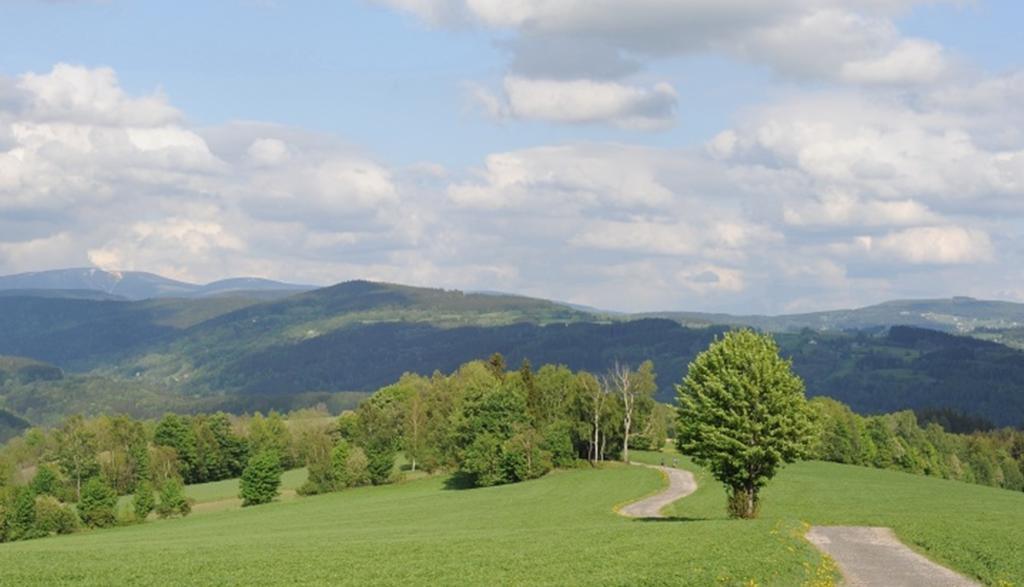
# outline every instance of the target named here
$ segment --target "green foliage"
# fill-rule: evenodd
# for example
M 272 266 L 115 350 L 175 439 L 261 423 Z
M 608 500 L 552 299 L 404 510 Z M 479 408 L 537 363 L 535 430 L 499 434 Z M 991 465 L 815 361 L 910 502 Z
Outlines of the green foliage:
M 971 435 L 951 434 L 933 422 L 922 429 L 914 413 L 909 411 L 875 416 L 859 416 L 842 403 L 826 398 L 815 398 L 810 403 L 816 414 L 820 434 L 811 451 L 813 458 L 840 463 L 864 465 L 1018 490 L 1024 489 L 1024 476 L 1020 473 L 1024 462 L 1021 451 L 1014 448 L 1024 445 L 1024 432 L 1009 429 L 987 432 L 977 432 Z
M 140 480 L 147 479 L 151 476 L 148 448 L 148 437 L 141 422 L 124 415 L 111 417 L 102 417 L 99 422 L 101 431 L 98 446 L 107 454 L 101 465 L 102 476 L 118 494 L 127 494 L 133 491 Z
M 57 459 L 62 472 L 72 485 L 76 500 L 81 500 L 84 482 L 99 473 L 99 466 L 97 458 L 97 446 L 95 434 L 86 424 L 84 418 L 80 415 L 75 415 L 67 419 L 54 434 L 55 442 L 57 446 Z
M 30 488 L 35 495 L 43 495 L 56 496 L 60 493 L 61 485 L 60 479 L 51 466 L 44 464 L 39 466 L 35 475 L 29 485 Z
M 277 497 L 281 483 L 281 473 L 280 458 L 275 451 L 264 450 L 251 457 L 242 474 L 240 485 L 239 497 L 243 499 L 243 506 L 259 505 L 271 502 Z
M 236 477 L 240 474 L 248 458 L 248 446 L 245 440 L 239 437 L 233 432 L 227 415 L 222 412 L 210 415 L 197 416 L 192 420 L 196 439 L 196 469 L 195 478 L 204 482 Z
M 135 519 L 140 522 L 145 521 L 149 515 L 153 512 L 156 506 L 156 499 L 154 489 L 152 483 L 147 480 L 137 484 L 133 497 L 132 504 Z
M 177 516 L 185 517 L 191 513 L 191 505 L 185 495 L 183 486 L 179 480 L 172 478 L 165 482 L 160 489 L 159 502 L 155 508 L 159 517 L 166 518 Z
M 32 425 L 26 420 L 5 409 L 0 408 L 0 443 L 5 442 L 11 438 L 18 436 Z
M 180 475 L 187 483 L 200 480 L 198 464 L 197 442 L 195 433 L 187 418 L 173 413 L 168 413 L 158 423 L 154 432 L 153 441 L 155 445 L 168 447 L 174 449 L 181 467 Z
M 292 442 L 291 435 L 283 418 L 278 412 L 272 411 L 265 417 L 258 413 L 253 417 L 249 424 L 248 439 L 250 453 L 254 455 L 263 452 L 273 452 L 277 454 L 282 466 L 289 468 L 294 462 L 292 455 Z
M 117 503 L 117 496 L 113 489 L 98 477 L 92 477 L 84 484 L 78 506 L 78 512 L 83 524 L 95 528 L 109 527 L 115 525 L 117 520 L 115 510 Z
M 308 473 L 308 479 L 298 490 L 299 495 L 312 495 L 337 491 L 350 485 L 351 479 L 348 464 L 351 451 L 348 442 L 342 438 L 336 446 L 332 444 L 329 437 L 325 435 L 313 449 L 307 461 Z
M 45 495 L 36 497 L 35 504 L 35 528 L 40 535 L 57 534 L 69 534 L 75 532 L 79 526 L 78 518 L 73 509 L 50 495 Z
M 36 526 L 36 498 L 31 489 L 25 487 L 16 488 L 8 495 L 5 520 L 6 524 L 6 539 L 11 541 L 35 538 L 43 535 Z
M 743 518 L 756 518 L 759 492 L 783 465 L 804 456 L 813 437 L 813 427 L 801 380 L 790 371 L 790 363 L 779 356 L 778 347 L 770 336 L 743 330 L 728 333 L 695 359 L 678 390 L 678 449 L 706 468 L 730 491 L 729 514 Z

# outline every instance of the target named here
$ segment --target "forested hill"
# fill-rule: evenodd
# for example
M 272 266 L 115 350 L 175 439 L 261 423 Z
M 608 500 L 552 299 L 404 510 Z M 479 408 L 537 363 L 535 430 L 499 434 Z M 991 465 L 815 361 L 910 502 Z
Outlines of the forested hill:
M 638 316 L 671 319 L 688 325 L 717 324 L 742 325 L 773 332 L 792 332 L 804 329 L 835 331 L 876 329 L 896 325 L 906 325 L 964 334 L 980 331 L 999 331 L 1024 327 L 1024 304 L 1014 302 L 981 300 L 968 297 L 955 297 L 950 299 L 895 300 L 860 308 L 772 316 L 690 312 L 659 312 L 643 314 Z
M 66 372 L 64 379 L 0 382 L 0 404 L 21 414 L 140 405 L 153 412 L 184 407 L 229 393 L 232 409 L 246 410 L 248 403 L 312 392 L 371 391 L 398 378 L 404 372 L 450 371 L 463 362 L 501 352 L 513 367 L 525 358 L 535 364 L 562 363 L 576 370 L 605 371 L 617 361 L 635 364 L 652 358 L 658 371 L 659 399 L 670 401 L 689 361 L 729 325 L 688 328 L 673 320 L 607 318 L 545 300 L 493 294 L 477 294 L 364 282 L 352 282 L 269 301 L 243 297 L 124 301 L 0 295 L 0 353 L 45 361 Z M 919 328 L 896 326 L 855 332 L 802 330 L 775 334 L 785 354 L 793 358 L 796 371 L 806 379 L 809 394 L 835 397 L 864 413 L 945 408 L 984 417 L 1002 426 L 1024 423 L 1024 353 L 991 342 Z M 104 393 L 118 395 L 117 401 L 105 401 Z M 120 398 L 128 390 L 139 400 Z

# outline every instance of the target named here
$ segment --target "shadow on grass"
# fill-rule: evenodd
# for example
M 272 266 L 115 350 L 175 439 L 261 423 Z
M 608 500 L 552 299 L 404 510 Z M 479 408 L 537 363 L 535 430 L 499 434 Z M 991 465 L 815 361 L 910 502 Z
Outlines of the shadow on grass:
M 471 476 L 463 473 L 455 473 L 445 480 L 443 488 L 446 490 L 464 490 L 476 488 L 476 487 Z
M 695 517 L 680 516 L 678 517 L 651 517 L 635 518 L 633 522 L 656 523 L 677 523 L 700 522 L 704 522 L 713 521 L 713 518 Z

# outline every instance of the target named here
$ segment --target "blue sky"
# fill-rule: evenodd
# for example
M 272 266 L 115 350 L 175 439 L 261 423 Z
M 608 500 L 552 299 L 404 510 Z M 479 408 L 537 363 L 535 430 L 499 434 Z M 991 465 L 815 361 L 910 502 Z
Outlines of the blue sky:
M 1021 276 L 1022 153 L 1020 96 L 1024 96 L 1022 4 L 1008 1 L 823 0 L 766 2 L 655 0 L 584 2 L 577 0 L 395 0 L 323 2 L 45 2 L 10 0 L 0 3 L 0 273 L 81 265 L 148 270 L 199 281 L 243 273 L 322 284 L 358 277 L 466 289 L 501 289 L 626 310 L 679 309 L 779 312 L 865 304 L 892 297 L 967 295 L 1024 300 Z

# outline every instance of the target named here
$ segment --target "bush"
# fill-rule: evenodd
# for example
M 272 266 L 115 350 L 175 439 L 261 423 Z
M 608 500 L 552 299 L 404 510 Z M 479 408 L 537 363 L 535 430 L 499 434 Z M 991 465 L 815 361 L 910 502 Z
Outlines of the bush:
M 29 486 L 36 495 L 48 495 L 56 497 L 60 491 L 60 480 L 57 474 L 50 465 L 40 465 Z
M 166 518 L 178 515 L 183 517 L 189 515 L 191 511 L 191 503 L 186 499 L 183 486 L 179 480 L 171 478 L 161 487 L 160 496 L 160 502 L 156 508 L 157 514 L 162 518 Z
M 385 447 L 366 448 L 367 466 L 367 471 L 369 475 L 370 482 L 374 485 L 380 485 L 389 483 L 395 480 L 393 476 L 396 456 L 395 452 L 389 448 Z
M 133 508 L 136 520 L 140 522 L 145 521 L 149 515 L 155 508 L 155 496 L 152 484 L 148 481 L 142 481 L 137 484 L 133 499 Z
M 576 460 L 576 452 L 572 442 L 571 427 L 569 423 L 564 421 L 560 421 L 550 426 L 545 430 L 542 448 L 550 453 L 552 465 L 561 468 L 569 467 L 573 466 Z
M 347 441 L 342 440 L 332 448 L 325 459 L 310 460 L 308 464 L 309 472 L 309 479 L 296 491 L 301 495 L 313 495 L 341 490 L 350 484 L 350 478 L 348 467 L 348 461 L 350 454 L 350 449 Z
M 93 477 L 84 485 L 78 508 L 82 522 L 88 526 L 96 528 L 109 527 L 115 525 L 117 521 L 115 511 L 117 500 L 117 495 L 111 488 L 98 477 Z
M 349 454 L 345 460 L 346 473 L 347 477 L 346 484 L 350 487 L 354 487 L 366 485 L 370 483 L 370 475 L 368 469 L 368 460 L 365 451 L 359 447 L 354 447 L 349 450 Z
M 276 451 L 262 451 L 251 458 L 242 474 L 240 482 L 240 496 L 243 501 L 243 506 L 257 505 L 271 502 L 278 494 L 281 481 L 281 472 L 280 459 Z
M 7 534 L 7 540 L 23 540 L 41 536 L 36 527 L 36 509 L 35 496 L 29 487 L 22 487 L 15 490 L 9 499 L 9 508 L 6 516 Z
M 79 523 L 77 516 L 72 509 L 55 498 L 48 495 L 36 497 L 35 510 L 35 528 L 41 535 L 58 534 L 70 534 L 78 529 Z

